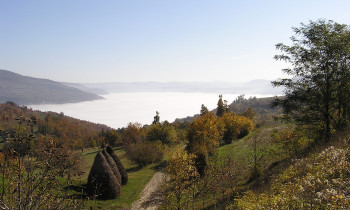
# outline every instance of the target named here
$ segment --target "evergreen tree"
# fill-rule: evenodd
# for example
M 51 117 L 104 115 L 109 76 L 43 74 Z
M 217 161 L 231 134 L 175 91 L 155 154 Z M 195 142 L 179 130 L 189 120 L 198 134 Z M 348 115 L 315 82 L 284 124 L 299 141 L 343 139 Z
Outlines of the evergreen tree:
M 160 120 L 159 113 L 160 112 L 156 111 L 156 116 L 154 116 L 154 122 L 153 120 L 152 124 L 156 124 L 160 123 Z
M 222 95 L 219 95 L 219 100 L 217 104 L 217 111 L 216 115 L 219 117 L 222 117 L 225 112 L 226 109 L 225 108 L 224 103 L 222 99 Z
M 207 107 L 203 104 L 201 106 L 200 115 L 202 116 L 208 113 L 209 113 L 209 111 Z

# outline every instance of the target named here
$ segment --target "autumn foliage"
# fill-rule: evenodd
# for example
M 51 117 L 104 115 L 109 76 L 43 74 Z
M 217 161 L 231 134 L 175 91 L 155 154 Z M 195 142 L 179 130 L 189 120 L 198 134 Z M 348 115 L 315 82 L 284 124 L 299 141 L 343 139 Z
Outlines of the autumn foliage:
M 238 115 L 234 113 L 226 112 L 220 117 L 215 116 L 213 113 L 208 113 L 200 116 L 194 119 L 192 123 L 188 126 L 187 133 L 188 144 L 187 145 L 187 150 L 191 153 L 195 154 L 196 156 L 195 162 L 198 170 L 201 175 L 203 175 L 208 161 L 208 157 L 212 155 L 217 147 L 218 147 L 222 144 L 230 144 L 233 140 L 244 137 L 246 135 L 254 129 L 254 124 L 252 120 L 246 117 Z
M 36 137 L 35 142 L 40 145 L 42 145 L 49 139 L 72 149 L 83 149 L 87 147 L 94 147 L 100 145 L 104 138 L 100 135 L 101 129 L 109 130 L 112 129 L 104 125 L 83 121 L 70 117 L 64 115 L 64 113 L 45 112 L 35 111 L 25 106 L 17 106 L 15 103 L 9 102 L 5 104 L 0 104 L 0 127 L 5 130 L 9 131 L 11 133 L 15 133 L 16 123 L 15 119 L 20 116 L 29 119 L 33 117 L 37 119 L 37 123 L 32 132 Z
M 223 130 L 219 121 L 218 118 L 211 113 L 207 114 L 194 119 L 192 123 L 188 126 L 187 133 L 188 145 L 187 145 L 189 152 L 196 154 L 199 153 L 207 153 L 212 154 L 216 148 L 220 145 L 220 141 L 222 138 Z
M 165 200 L 167 202 L 167 206 L 170 208 L 172 207 L 178 209 L 182 209 L 184 204 L 188 198 L 188 194 L 190 193 L 191 187 L 193 184 L 199 177 L 195 164 L 195 160 L 196 156 L 188 153 L 182 150 L 177 150 L 172 156 L 169 160 L 167 165 L 166 170 L 169 176 L 168 187 Z
M 297 160 L 295 164 L 291 166 L 281 174 L 277 180 L 272 185 L 271 190 L 266 193 L 256 194 L 249 191 L 241 198 L 236 200 L 239 209 L 348 209 L 350 206 L 349 187 L 347 187 L 350 180 L 350 174 L 349 149 L 337 149 L 333 147 L 329 147 L 322 152 L 313 157 Z

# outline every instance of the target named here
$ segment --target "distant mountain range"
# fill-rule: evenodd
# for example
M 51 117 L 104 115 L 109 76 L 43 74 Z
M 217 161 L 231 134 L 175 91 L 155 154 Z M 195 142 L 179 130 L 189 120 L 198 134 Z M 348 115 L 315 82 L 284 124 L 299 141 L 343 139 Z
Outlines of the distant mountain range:
M 145 82 L 123 83 L 119 82 L 111 83 L 93 83 L 71 84 L 67 83 L 65 84 L 85 91 L 92 92 L 98 94 L 112 93 L 125 92 L 199 92 L 203 93 L 230 94 L 271 95 L 282 95 L 282 88 L 273 88 L 270 81 L 266 80 L 254 80 L 249 82 L 169 82 L 165 83 L 157 82 Z
M 103 99 L 102 95 L 110 93 L 131 92 L 199 92 L 204 93 L 227 94 L 267 95 L 282 95 L 282 88 L 273 88 L 269 80 L 255 80 L 248 82 L 168 82 L 164 83 L 160 82 L 144 82 L 124 83 L 120 82 L 110 83 L 63 83 L 45 79 L 41 79 L 25 76 L 5 70 L 0 70 L 0 103 L 4 103 L 8 101 L 12 101 L 20 105 L 41 104 L 54 104 L 71 103 Z
M 4 70 L 0 70 L 0 103 L 4 103 L 8 101 L 14 102 L 20 105 L 41 104 L 53 104 L 70 103 L 102 99 L 104 98 L 100 96 L 92 93 L 82 91 L 81 89 L 71 87 L 58 82 L 53 81 L 45 79 L 40 79 L 31 77 L 23 76 L 19 74 Z

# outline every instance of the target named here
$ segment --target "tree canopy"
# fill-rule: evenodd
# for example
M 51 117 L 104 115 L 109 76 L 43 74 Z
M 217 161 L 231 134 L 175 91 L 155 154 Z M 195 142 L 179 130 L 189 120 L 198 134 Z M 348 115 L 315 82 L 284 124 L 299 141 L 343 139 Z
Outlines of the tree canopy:
M 275 56 L 275 59 L 285 61 L 291 64 L 290 68 L 283 69 L 283 72 L 289 77 L 273 81 L 273 86 L 285 86 L 284 93 L 286 97 L 276 99 L 272 105 L 282 107 L 286 118 L 293 119 L 298 123 L 312 125 L 325 139 L 329 139 L 332 131 L 339 129 L 347 123 L 350 112 L 349 108 L 350 78 L 350 29 L 348 25 L 340 24 L 331 21 L 319 20 L 314 22 L 310 20 L 309 24 L 303 24 L 298 28 L 293 28 L 295 35 L 291 37 L 292 45 L 290 46 L 280 43 L 275 46 L 283 53 Z

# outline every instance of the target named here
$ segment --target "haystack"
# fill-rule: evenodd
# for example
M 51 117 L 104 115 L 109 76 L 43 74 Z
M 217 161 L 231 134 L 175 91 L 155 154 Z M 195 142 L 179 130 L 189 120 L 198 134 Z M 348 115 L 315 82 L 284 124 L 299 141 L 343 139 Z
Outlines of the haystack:
M 87 188 L 87 193 L 91 195 L 97 195 L 97 198 L 102 199 L 114 199 L 120 196 L 121 188 L 121 187 L 117 179 L 107 161 L 103 154 L 100 152 L 98 152 L 94 160 L 94 162 L 90 171 L 88 179 Z
M 111 157 L 112 157 L 116 164 L 119 170 L 121 177 L 121 181 L 122 185 L 126 185 L 128 181 L 128 175 L 125 169 L 117 155 L 115 154 L 111 146 L 108 145 L 106 149 L 106 150 Z
M 120 186 L 121 184 L 121 176 L 118 168 L 115 162 L 111 156 L 104 150 L 103 149 L 102 153 L 106 160 L 113 172 L 119 184 Z

